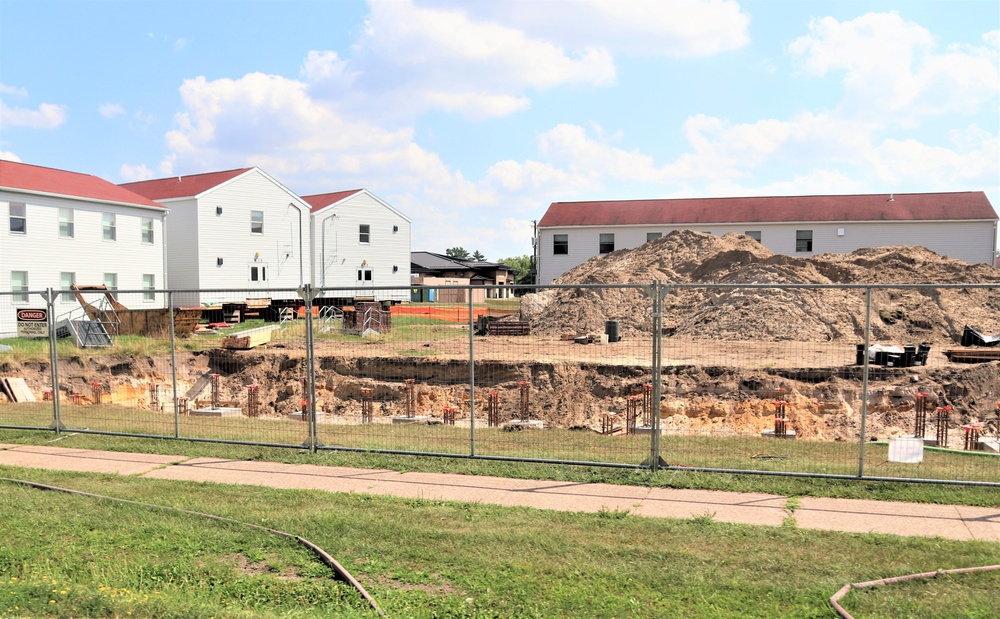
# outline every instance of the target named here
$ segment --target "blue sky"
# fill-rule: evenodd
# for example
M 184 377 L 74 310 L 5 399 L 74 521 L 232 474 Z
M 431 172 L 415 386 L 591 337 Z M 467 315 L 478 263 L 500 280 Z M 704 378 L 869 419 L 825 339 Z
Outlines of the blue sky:
M 780 195 L 981 190 L 1000 209 L 1000 4 L 988 1 L 792 2 L 565 0 L 172 1 L 0 0 L 0 158 L 93 174 L 116 183 L 258 165 L 300 196 L 365 187 L 414 219 L 413 250 L 479 249 L 491 260 L 531 253 L 531 225 L 553 201 L 711 196 Z

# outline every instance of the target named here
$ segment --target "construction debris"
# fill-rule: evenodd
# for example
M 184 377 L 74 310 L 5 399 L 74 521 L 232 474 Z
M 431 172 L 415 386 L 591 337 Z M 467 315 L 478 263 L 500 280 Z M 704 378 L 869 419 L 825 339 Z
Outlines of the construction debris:
M 25 382 L 24 378 L 17 377 L 9 378 L 0 378 L 0 390 L 12 403 L 31 402 L 37 401 L 35 397 Z

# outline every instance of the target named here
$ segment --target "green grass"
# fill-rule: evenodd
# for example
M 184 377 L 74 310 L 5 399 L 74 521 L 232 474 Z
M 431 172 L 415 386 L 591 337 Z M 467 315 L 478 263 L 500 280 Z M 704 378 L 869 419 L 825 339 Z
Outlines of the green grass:
M 620 510 L 583 514 L 387 497 L 243 487 L 0 467 L 0 475 L 220 515 L 301 535 L 325 549 L 359 579 L 390 617 L 749 617 L 792 618 L 833 616 L 826 600 L 845 583 L 917 572 L 997 563 L 1000 546 L 987 542 L 837 533 L 719 523 L 709 514 L 686 520 L 638 518 Z M 0 616 L 147 617 L 374 617 L 348 587 L 333 581 L 327 569 L 293 541 L 246 528 L 185 515 L 0 483 L 0 531 Z M 935 587 L 933 595 L 923 595 L 920 584 L 910 585 L 908 597 L 885 592 L 844 603 L 864 605 L 865 617 L 988 617 L 995 611 L 1000 590 L 1000 574 L 952 578 L 954 586 Z M 897 613 L 903 601 L 909 615 Z
M 286 435 L 258 430 L 262 439 L 287 444 L 289 448 L 84 434 L 64 433 L 57 436 L 51 432 L 0 429 L 0 443 L 21 444 L 52 444 L 65 447 L 128 451 L 197 457 L 206 456 L 224 458 L 412 471 L 438 472 L 575 482 L 601 482 L 614 484 L 763 493 L 792 497 L 814 496 L 979 506 L 1000 507 L 1000 494 L 995 487 L 941 485 L 921 483 L 870 481 L 699 472 L 680 469 L 651 473 L 647 470 L 619 469 L 596 466 L 547 464 L 462 458 L 449 458 L 324 450 L 313 453 L 296 447 L 305 442 L 307 428 L 299 422 L 272 422 L 288 428 Z M 425 447 L 461 454 L 468 448 L 467 435 L 462 441 L 454 437 L 463 430 L 439 426 L 384 426 L 366 426 L 393 432 L 405 437 L 407 432 L 437 433 L 437 443 L 420 443 Z M 224 422 L 242 422 L 238 419 L 212 419 L 203 432 L 218 437 Z M 501 433 L 503 440 L 532 441 L 539 432 Z M 172 422 L 158 427 L 164 434 L 173 432 Z M 329 438 L 322 427 L 320 438 L 324 444 L 331 445 Z M 369 447 L 380 446 L 375 437 L 368 435 Z M 942 454 L 962 460 L 963 454 Z M 615 437 L 590 437 L 614 442 Z M 570 436 L 588 434 L 563 431 Z M 221 433 L 231 440 L 238 435 Z

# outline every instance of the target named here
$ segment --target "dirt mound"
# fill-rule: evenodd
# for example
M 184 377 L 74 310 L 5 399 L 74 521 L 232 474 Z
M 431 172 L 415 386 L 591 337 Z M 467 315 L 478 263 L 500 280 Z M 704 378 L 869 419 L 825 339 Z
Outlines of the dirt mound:
M 988 264 L 975 265 L 944 257 L 922 247 L 899 246 L 868 248 L 845 254 L 824 254 L 805 259 L 776 254 L 744 235 L 733 233 L 720 237 L 684 229 L 630 250 L 622 250 L 588 260 L 556 280 L 555 284 L 647 284 L 655 280 L 671 284 L 923 284 L 1000 283 L 1000 273 Z M 857 340 L 863 336 L 865 316 L 864 289 L 836 288 L 717 288 L 675 287 L 664 299 L 664 326 L 675 335 L 715 339 L 816 341 Z M 877 341 L 957 342 L 966 323 L 991 333 L 1000 330 L 1000 287 L 991 289 L 902 288 L 873 290 L 872 338 Z M 522 312 L 536 333 L 603 332 L 607 320 L 618 320 L 624 336 L 652 333 L 651 299 L 637 286 L 606 289 L 591 288 L 548 290 L 522 298 Z

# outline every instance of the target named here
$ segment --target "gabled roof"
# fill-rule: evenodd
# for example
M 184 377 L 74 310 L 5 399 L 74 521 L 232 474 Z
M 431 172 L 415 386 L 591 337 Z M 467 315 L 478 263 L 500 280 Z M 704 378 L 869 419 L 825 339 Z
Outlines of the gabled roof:
M 220 185 L 249 171 L 254 168 L 244 168 L 240 169 L 184 176 L 180 176 L 122 184 L 120 186 L 135 192 L 152 200 L 163 200 L 194 197 Z
M 348 197 L 363 191 L 363 189 L 352 190 L 305 196 L 301 198 L 311 206 L 311 212 L 315 212 L 321 209 L 341 201 Z
M 163 206 L 141 195 L 103 179 L 85 174 L 9 161 L 0 159 L 0 188 L 26 192 L 144 207 L 154 207 L 162 210 Z
M 477 272 L 483 271 L 511 270 L 509 266 L 503 263 L 496 263 L 481 261 L 464 260 L 431 252 L 421 251 L 413 251 L 411 255 L 411 272 L 418 272 L 469 270 Z
M 760 197 L 711 198 L 569 202 L 552 202 L 537 227 L 702 224 L 769 222 L 928 221 L 953 220 L 998 220 L 997 214 L 983 191 L 974 192 Z

